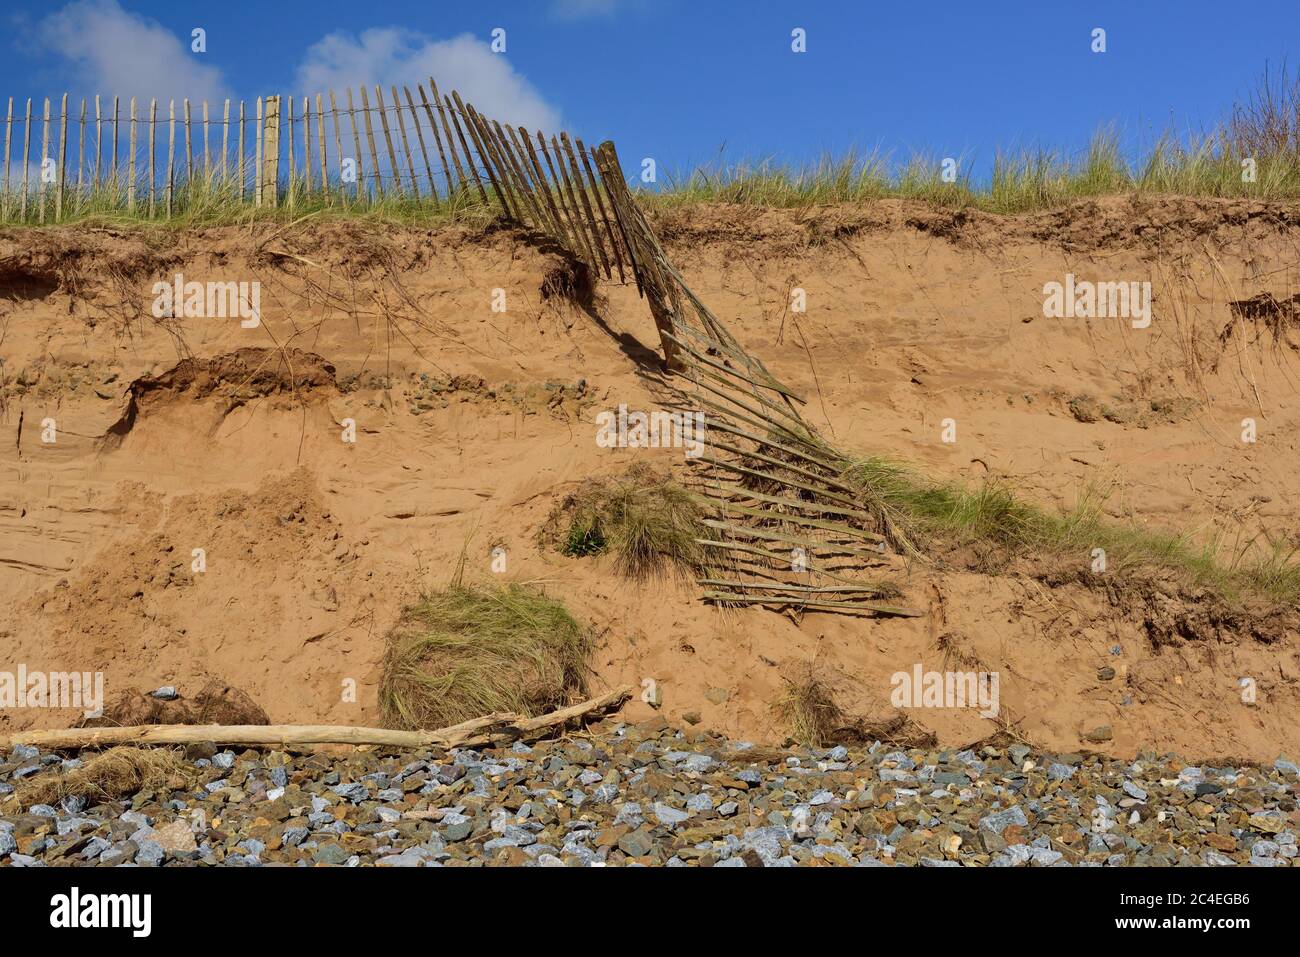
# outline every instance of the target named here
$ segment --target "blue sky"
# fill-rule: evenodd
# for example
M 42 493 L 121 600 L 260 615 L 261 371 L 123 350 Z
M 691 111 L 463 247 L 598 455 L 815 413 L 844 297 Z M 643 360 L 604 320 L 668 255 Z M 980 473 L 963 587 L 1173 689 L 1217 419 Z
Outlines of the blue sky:
M 1300 65 L 1300 5 L 1294 0 L 1143 2 L 926 2 L 708 2 L 704 0 L 550 0 L 456 3 L 429 0 L 185 3 L 154 0 L 7 0 L 0 22 L 0 111 L 6 97 L 106 94 L 249 99 L 272 92 L 314 93 L 330 84 L 411 82 L 432 71 L 442 86 L 458 86 L 483 112 L 522 124 L 560 125 L 593 142 L 612 137 L 628 170 L 642 157 L 653 156 L 664 171 L 705 162 L 769 157 L 798 163 L 831 151 L 879 148 L 902 160 L 915 150 L 932 157 L 960 156 L 979 176 L 998 148 L 1039 145 L 1078 151 L 1098 127 L 1113 123 L 1129 147 L 1140 147 L 1169 126 L 1182 130 L 1210 125 L 1247 91 L 1267 63 Z M 791 30 L 806 30 L 807 53 L 791 52 Z M 190 52 L 193 28 L 206 30 L 206 53 Z M 1091 31 L 1105 29 L 1107 52 L 1091 53 Z M 506 30 L 504 55 L 488 49 L 495 27 Z

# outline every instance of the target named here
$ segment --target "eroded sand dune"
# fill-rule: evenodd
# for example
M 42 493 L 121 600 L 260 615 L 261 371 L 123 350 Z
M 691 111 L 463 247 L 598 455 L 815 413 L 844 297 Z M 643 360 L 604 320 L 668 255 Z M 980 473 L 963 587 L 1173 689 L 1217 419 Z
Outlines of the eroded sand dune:
M 617 577 L 607 559 L 568 559 L 538 544 L 538 531 L 556 504 L 584 478 L 616 474 L 642 458 L 680 470 L 681 450 L 600 449 L 594 416 L 620 404 L 651 409 L 662 395 L 653 322 L 632 286 L 586 285 L 572 264 L 514 232 L 318 223 L 279 231 L 218 228 L 154 235 L 82 227 L 0 231 L 0 631 L 7 658 L 31 669 L 104 671 L 107 688 L 199 685 L 214 675 L 246 690 L 276 722 L 375 723 L 383 637 L 409 599 L 448 580 L 463 553 L 469 578 L 490 578 L 493 549 L 505 548 L 508 578 L 541 582 L 598 631 L 597 687 L 655 679 L 670 720 L 698 711 L 704 726 L 751 740 L 784 738 L 771 709 L 789 669 L 813 661 L 851 714 L 888 716 L 891 674 L 916 665 L 1000 671 L 1003 722 L 1042 747 L 1132 754 L 1141 748 L 1269 760 L 1300 745 L 1300 647 L 1293 615 L 1224 612 L 1199 596 L 1144 580 L 1099 584 L 1076 569 L 1023 567 L 977 550 L 911 566 L 899 581 L 919 619 L 871 619 L 715 609 L 680 581 L 640 587 Z M 689 283 L 755 356 L 809 399 L 804 415 L 839 446 L 903 459 L 941 479 L 1001 478 L 1041 505 L 1069 504 L 1091 482 L 1111 487 L 1105 510 L 1116 520 L 1248 540 L 1262 533 L 1295 539 L 1299 488 L 1296 217 L 1266 205 L 1173 199 L 1135 203 L 1118 199 L 1018 218 L 943 212 L 899 202 L 804 212 L 697 206 L 656 216 L 656 228 Z M 260 281 L 261 324 L 247 329 L 236 319 L 153 317 L 151 286 L 174 277 Z M 1151 281 L 1153 322 L 1044 318 L 1043 285 L 1066 279 Z M 948 745 L 980 740 L 1003 727 L 969 710 L 918 709 L 909 715 Z M 3 711 L 0 731 L 70 724 L 70 711 Z M 1257 421 L 1259 441 L 1240 441 L 1245 418 Z M 806 291 L 807 312 L 789 311 L 794 288 Z M 1257 702 L 1242 702 L 1240 679 L 1256 682 Z M 955 422 L 957 442 L 940 441 L 945 418 Z M 1110 741 L 1085 740 L 1099 725 L 1113 729 Z

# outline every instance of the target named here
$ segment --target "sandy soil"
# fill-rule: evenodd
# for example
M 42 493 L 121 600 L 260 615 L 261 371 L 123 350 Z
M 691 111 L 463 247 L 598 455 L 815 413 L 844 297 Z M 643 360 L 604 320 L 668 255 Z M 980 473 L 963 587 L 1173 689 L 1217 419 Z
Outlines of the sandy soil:
M 640 457 L 681 469 L 681 451 L 599 449 L 594 415 L 605 408 L 651 408 L 660 390 L 653 322 L 633 287 L 602 283 L 575 302 L 573 266 L 512 230 L 421 229 L 310 221 L 291 228 L 219 228 L 164 235 L 83 227 L 0 232 L 0 669 L 104 671 L 108 693 L 168 684 L 196 690 L 214 676 L 246 690 L 277 722 L 375 723 L 383 638 L 406 600 L 448 581 L 463 554 L 468 579 L 490 579 L 494 548 L 506 551 L 505 578 L 542 583 L 597 631 L 596 686 L 657 681 L 669 720 L 697 711 L 705 727 L 764 742 L 785 736 L 771 712 L 785 674 L 812 661 L 848 712 L 877 718 L 889 714 L 890 675 L 900 670 L 967 667 L 1001 673 L 1002 720 L 1044 748 L 1263 758 L 1300 751 L 1300 644 L 1292 617 L 1220 616 L 1148 582 L 1098 582 L 1068 569 L 1026 569 L 978 555 L 911 567 L 900 582 L 922 618 L 871 620 L 708 608 L 689 584 L 629 585 L 602 559 L 569 559 L 538 545 L 538 531 L 555 504 L 587 476 L 616 474 Z M 667 249 L 695 291 L 776 374 L 808 396 L 807 416 L 840 446 L 903 458 L 942 478 L 1004 478 L 1044 505 L 1067 504 L 1090 482 L 1110 487 L 1107 512 L 1124 521 L 1240 537 L 1300 534 L 1293 506 L 1300 488 L 1297 316 L 1299 214 L 1284 207 L 1170 198 L 1162 201 L 1116 199 L 1016 219 L 951 213 L 899 202 L 802 212 L 700 206 L 655 216 Z M 1044 319 L 1043 284 L 1078 279 L 1151 281 L 1154 320 L 1143 330 L 1122 319 Z M 259 280 L 263 320 L 153 317 L 153 283 L 180 272 L 189 280 Z M 908 715 L 951 745 L 980 739 L 1003 727 L 967 709 L 914 709 Z M 0 731 L 72 723 L 69 711 L 0 710 Z M 1257 421 L 1258 442 L 1240 441 L 1244 418 Z M 789 311 L 794 288 L 806 291 L 807 312 Z M 1243 703 L 1240 679 L 1254 679 L 1258 700 Z M 1083 735 L 1105 724 L 1113 739 L 1090 744 Z M 942 420 L 955 420 L 957 442 L 941 442 Z

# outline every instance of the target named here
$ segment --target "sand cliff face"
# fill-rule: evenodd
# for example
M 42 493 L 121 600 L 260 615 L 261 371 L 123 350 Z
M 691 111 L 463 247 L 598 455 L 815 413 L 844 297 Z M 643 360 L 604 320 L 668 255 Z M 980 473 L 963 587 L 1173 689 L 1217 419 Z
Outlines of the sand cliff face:
M 382 641 L 405 601 L 446 581 L 463 553 L 468 577 L 539 581 L 597 630 L 596 687 L 655 680 L 671 720 L 696 711 L 707 728 L 762 741 L 784 737 L 772 712 L 784 670 L 813 661 L 849 713 L 885 717 L 895 671 L 965 668 L 1000 673 L 1001 720 L 968 709 L 915 709 L 908 715 L 947 744 L 979 740 L 1004 726 L 1046 748 L 1133 753 L 1142 748 L 1269 760 L 1300 745 L 1300 637 L 1289 614 L 1225 613 L 1203 596 L 1148 578 L 1098 581 L 1083 568 L 1033 566 L 974 548 L 910 566 L 899 582 L 922 618 L 872 620 L 707 608 L 691 584 L 631 585 L 604 559 L 568 559 L 538 545 L 537 532 L 556 503 L 586 477 L 617 474 L 638 460 L 680 470 L 683 450 L 600 448 L 596 438 L 599 411 L 657 406 L 659 387 L 654 324 L 632 286 L 586 286 L 571 264 L 513 232 L 318 224 L 150 234 L 78 227 L 0 233 L 0 668 L 104 671 L 107 692 L 220 678 L 246 690 L 277 722 L 374 723 Z M 899 457 L 943 479 L 1002 478 L 1042 505 L 1069 504 L 1089 482 L 1111 486 L 1105 510 L 1118 521 L 1223 535 L 1227 543 L 1300 533 L 1293 504 L 1300 489 L 1297 216 L 1283 207 L 1174 199 L 1105 201 L 1016 219 L 952 213 L 896 202 L 802 212 L 695 206 L 658 215 L 655 225 L 688 282 L 749 350 L 809 399 L 804 415 L 840 447 Z M 186 280 L 260 282 L 260 322 L 154 312 L 153 283 Z M 1122 317 L 1046 318 L 1044 285 L 1069 282 L 1150 282 L 1150 325 Z M 0 711 L 0 730 L 70 724 L 71 711 Z M 1258 691 L 1253 705 L 1242 701 L 1243 677 Z M 1100 725 L 1112 728 L 1110 740 L 1085 740 Z M 1250 419 L 1258 441 L 1241 440 Z

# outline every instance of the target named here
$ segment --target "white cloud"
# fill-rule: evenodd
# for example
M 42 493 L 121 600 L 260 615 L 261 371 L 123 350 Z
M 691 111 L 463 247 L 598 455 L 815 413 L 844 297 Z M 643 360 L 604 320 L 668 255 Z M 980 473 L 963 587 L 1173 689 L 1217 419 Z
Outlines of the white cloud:
M 488 43 L 467 33 L 448 40 L 434 40 L 416 32 L 398 28 L 373 28 L 355 37 L 342 32 L 328 35 L 308 49 L 296 75 L 296 88 L 303 93 L 314 93 L 381 84 L 386 90 L 392 85 L 413 87 L 433 77 L 444 95 L 455 89 L 487 117 L 534 130 L 553 132 L 559 130 L 559 111 L 548 104 L 524 77 L 515 72 L 504 55 L 493 53 Z
M 165 103 L 168 99 L 217 102 L 231 95 L 219 69 L 203 62 L 207 54 L 190 52 L 190 37 L 180 38 L 157 22 L 123 10 L 116 0 L 78 0 L 49 15 L 37 24 L 38 41 L 70 62 L 77 85 L 110 96 L 117 95 L 127 102 L 132 95 L 145 102 L 152 96 Z

